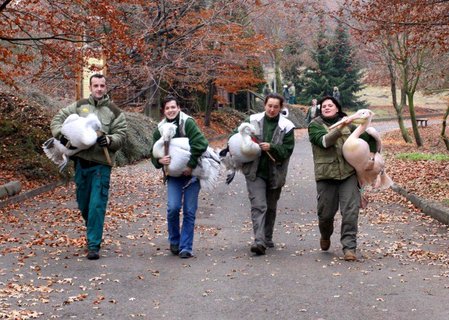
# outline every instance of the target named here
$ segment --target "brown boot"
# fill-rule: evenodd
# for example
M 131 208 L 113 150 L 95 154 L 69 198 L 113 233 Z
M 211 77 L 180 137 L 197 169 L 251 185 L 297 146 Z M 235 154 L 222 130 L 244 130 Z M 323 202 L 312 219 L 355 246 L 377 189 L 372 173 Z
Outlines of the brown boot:
M 344 260 L 347 261 L 357 261 L 357 256 L 356 258 L 355 250 L 346 250 L 344 253 Z
M 330 239 L 322 239 L 321 237 L 320 242 L 320 246 L 321 250 L 325 251 L 329 250 L 331 243 Z

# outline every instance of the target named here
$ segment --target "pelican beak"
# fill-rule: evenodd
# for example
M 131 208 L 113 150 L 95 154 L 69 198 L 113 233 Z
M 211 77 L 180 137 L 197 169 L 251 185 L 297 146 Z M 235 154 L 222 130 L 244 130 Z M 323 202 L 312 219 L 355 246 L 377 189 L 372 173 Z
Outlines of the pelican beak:
M 338 127 L 343 124 L 346 119 L 343 119 L 337 122 L 331 126 L 330 125 L 329 130 L 331 130 Z

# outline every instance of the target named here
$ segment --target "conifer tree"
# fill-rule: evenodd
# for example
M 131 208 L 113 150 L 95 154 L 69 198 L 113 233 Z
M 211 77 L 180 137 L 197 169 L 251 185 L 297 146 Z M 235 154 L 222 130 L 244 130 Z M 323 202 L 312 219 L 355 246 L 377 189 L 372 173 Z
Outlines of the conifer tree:
M 332 54 L 332 78 L 334 82 L 332 85 L 337 86 L 340 92 L 340 102 L 344 108 L 356 110 L 367 106 L 364 101 L 359 101 L 355 94 L 364 88 L 361 80 L 362 76 L 362 72 L 355 59 L 353 49 L 349 40 L 349 36 L 343 24 L 339 22 L 335 30 L 334 38 L 330 47 L 330 51 Z
M 312 55 L 315 67 L 307 69 L 303 76 L 304 88 L 300 95 L 300 101 L 304 104 L 310 104 L 311 100 L 315 98 L 318 99 L 326 95 L 333 95 L 333 87 L 338 87 L 340 94 L 340 101 L 344 109 L 358 109 L 366 106 L 365 102 L 357 100 L 355 93 L 361 90 L 363 86 L 361 82 L 362 72 L 354 59 L 353 49 L 350 43 L 348 34 L 343 25 L 339 23 L 335 30 L 334 36 L 332 41 L 326 36 L 325 23 L 321 20 L 320 27 L 317 37 L 316 48 Z
M 328 37 L 326 36 L 324 23 L 320 23 L 320 29 L 317 36 L 316 49 L 312 54 L 312 58 L 315 63 L 314 67 L 306 69 L 302 78 L 304 85 L 303 89 L 299 96 L 300 102 L 304 104 L 310 104 L 312 99 L 318 99 L 326 95 L 332 94 L 333 83 L 335 83 L 333 76 L 334 73 L 332 69 L 333 60 L 329 50 L 330 46 Z

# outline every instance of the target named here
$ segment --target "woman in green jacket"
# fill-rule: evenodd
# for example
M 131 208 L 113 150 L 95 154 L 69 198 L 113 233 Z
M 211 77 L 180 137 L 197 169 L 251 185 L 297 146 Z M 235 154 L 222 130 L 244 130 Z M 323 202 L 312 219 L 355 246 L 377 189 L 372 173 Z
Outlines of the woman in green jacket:
M 181 176 L 177 177 L 168 175 L 167 182 L 168 193 L 167 206 L 167 219 L 170 249 L 173 254 L 183 258 L 189 258 L 193 256 L 193 247 L 194 229 L 200 189 L 200 184 L 197 177 L 192 176 L 192 171 L 197 167 L 199 158 L 208 147 L 208 142 L 195 122 L 193 118 L 181 111 L 180 106 L 175 97 L 171 96 L 167 96 L 163 103 L 162 110 L 165 118 L 159 123 L 158 127 L 168 122 L 173 123 L 177 126 L 177 131 L 175 137 L 187 137 L 189 141 L 191 156 Z M 152 162 L 155 167 L 159 169 L 169 165 L 171 161 L 170 154 L 160 158 L 156 158 L 152 157 Z M 162 136 L 157 128 L 153 134 L 153 141 L 156 141 Z M 180 228 L 180 213 L 181 207 L 183 210 L 183 217 L 182 228 Z
M 342 152 L 342 147 L 345 141 L 356 127 L 349 118 L 339 127 L 329 130 L 333 124 L 347 117 L 337 99 L 328 95 L 319 101 L 320 108 L 317 116 L 308 126 L 309 139 L 312 145 L 316 185 L 317 185 L 317 210 L 320 234 L 320 246 L 323 251 L 327 251 L 330 247 L 334 226 L 334 217 L 339 209 L 342 216 L 341 231 L 341 243 L 343 247 L 345 261 L 357 261 L 356 251 L 357 243 L 358 219 L 361 197 L 355 170 L 344 158 Z M 365 133 L 361 137 L 369 143 L 371 150 L 375 150 L 375 140 Z

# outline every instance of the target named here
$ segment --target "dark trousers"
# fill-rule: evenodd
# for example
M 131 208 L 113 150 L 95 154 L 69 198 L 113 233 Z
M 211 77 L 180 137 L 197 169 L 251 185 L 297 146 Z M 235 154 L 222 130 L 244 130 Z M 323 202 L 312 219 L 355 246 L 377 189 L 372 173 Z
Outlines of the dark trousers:
M 264 179 L 258 177 L 253 181 L 246 179 L 248 195 L 251 205 L 251 215 L 253 227 L 255 242 L 256 244 L 260 244 L 266 247 L 266 241 L 272 241 L 275 221 L 276 217 L 277 203 L 280 197 L 282 188 L 273 189 L 269 189 L 267 183 Z
M 81 165 L 80 161 L 76 161 L 75 181 L 76 185 L 76 195 L 78 206 L 81 212 L 87 228 L 87 241 L 89 250 L 99 250 L 102 242 L 103 228 L 109 192 L 110 183 L 111 167 L 106 165 L 97 164 L 87 165 Z
M 344 180 L 325 180 L 317 181 L 317 193 L 318 199 L 317 209 L 320 233 L 323 239 L 330 239 L 334 229 L 334 218 L 339 208 L 342 216 L 341 231 L 341 243 L 343 247 L 343 251 L 350 249 L 356 250 L 357 244 L 358 219 L 360 204 L 360 193 L 357 180 L 356 175 L 353 175 Z

